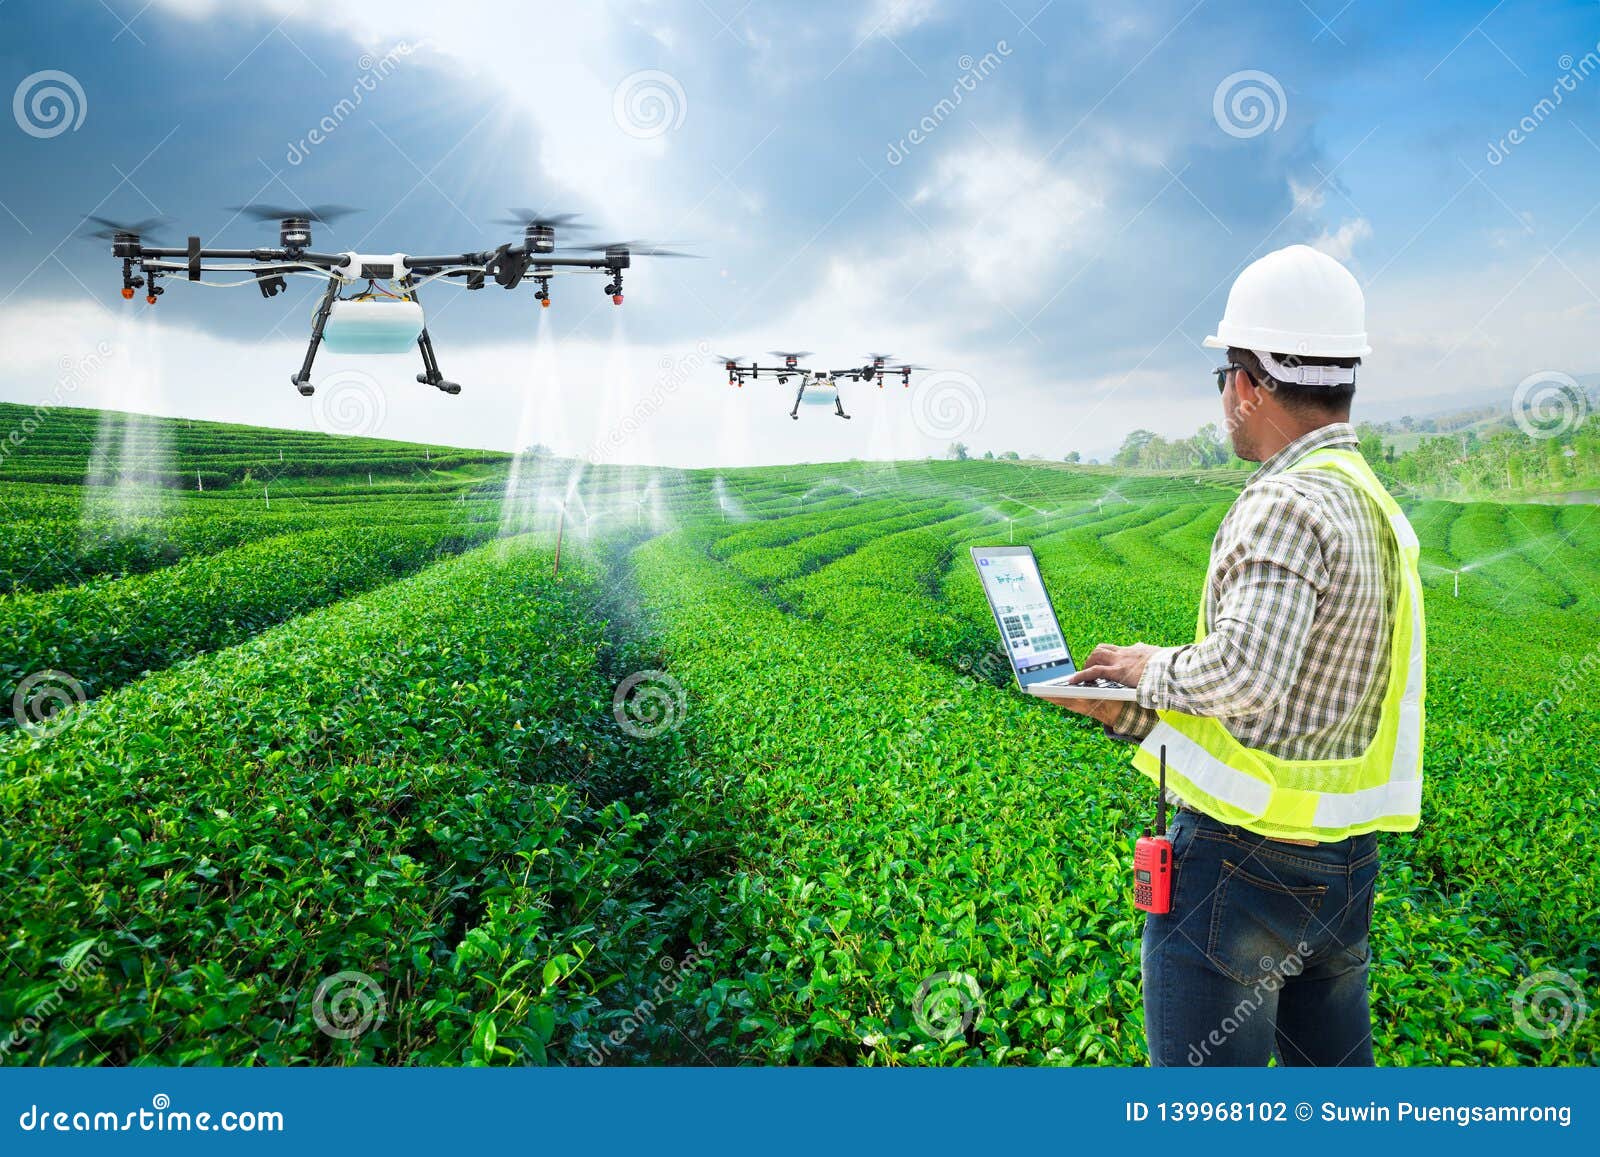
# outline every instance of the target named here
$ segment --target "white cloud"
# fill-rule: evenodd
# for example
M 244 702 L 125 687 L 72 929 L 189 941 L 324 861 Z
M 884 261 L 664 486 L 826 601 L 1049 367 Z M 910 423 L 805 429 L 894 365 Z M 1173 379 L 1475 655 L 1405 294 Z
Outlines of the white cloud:
M 1302 184 L 1298 179 L 1291 175 L 1288 180 L 1295 211 L 1310 214 L 1320 209 L 1327 199 L 1321 183 L 1311 184 Z
M 892 37 L 911 30 L 936 18 L 941 10 L 938 0 L 876 0 L 861 17 L 857 27 L 857 38 L 865 38 L 874 35 Z
M 1352 258 L 1355 245 L 1372 237 L 1372 228 L 1365 216 L 1353 219 L 1343 221 L 1334 232 L 1324 228 L 1321 234 L 1311 242 L 1313 247 L 1341 261 L 1348 261 Z

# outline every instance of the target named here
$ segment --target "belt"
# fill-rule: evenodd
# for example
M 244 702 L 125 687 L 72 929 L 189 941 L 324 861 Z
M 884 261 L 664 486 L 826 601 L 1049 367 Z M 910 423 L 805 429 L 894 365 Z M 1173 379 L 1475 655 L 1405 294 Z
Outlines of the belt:
M 1262 836 L 1262 838 L 1272 842 L 1307 847 L 1313 847 L 1318 845 L 1320 841 L 1305 839 L 1296 839 Z M 1178 810 L 1188 812 L 1197 816 L 1207 815 L 1187 803 L 1179 803 Z M 1216 820 L 1215 822 L 1224 823 L 1225 821 Z M 1236 825 L 1225 825 L 1231 827 Z M 1255 835 L 1260 833 L 1249 833 Z M 1215 818 L 1207 816 L 1206 818 Z

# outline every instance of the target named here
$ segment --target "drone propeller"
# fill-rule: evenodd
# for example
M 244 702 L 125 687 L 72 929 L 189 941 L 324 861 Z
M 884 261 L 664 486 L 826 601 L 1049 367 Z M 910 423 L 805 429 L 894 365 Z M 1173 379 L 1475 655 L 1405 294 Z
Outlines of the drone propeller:
M 655 256 L 685 258 L 698 258 L 702 255 L 663 248 L 657 243 L 644 240 L 634 239 L 603 244 L 572 247 L 572 251 L 603 253 L 616 249 L 626 250 L 630 256 Z
M 360 209 L 334 204 L 307 206 L 283 206 L 260 203 L 226 207 L 228 211 L 247 216 L 260 221 L 302 220 L 330 224 L 342 217 L 362 211 Z
M 162 226 L 169 222 L 171 218 L 162 216 L 129 223 L 119 222 L 99 216 L 88 215 L 83 220 L 96 223 L 103 228 L 83 232 L 78 235 L 87 238 L 113 240 L 120 234 L 130 234 L 135 236 L 158 235 Z
M 888 371 L 895 372 L 918 371 L 929 371 L 932 367 L 912 364 L 897 365 L 883 367 Z
M 587 229 L 591 226 L 578 223 L 579 213 L 545 213 L 525 208 L 512 208 L 507 211 L 513 216 L 494 220 L 494 224 L 515 226 L 525 228 L 532 226 L 550 228 Z
M 867 359 L 872 362 L 883 362 L 887 363 L 893 355 L 889 353 L 879 353 L 871 352 L 866 355 Z
M 799 359 L 814 356 L 811 351 L 769 351 L 770 356 L 780 357 L 785 359 L 792 358 Z
M 726 366 L 736 365 L 743 361 L 743 355 L 726 356 L 722 355 L 717 355 L 718 359 Z

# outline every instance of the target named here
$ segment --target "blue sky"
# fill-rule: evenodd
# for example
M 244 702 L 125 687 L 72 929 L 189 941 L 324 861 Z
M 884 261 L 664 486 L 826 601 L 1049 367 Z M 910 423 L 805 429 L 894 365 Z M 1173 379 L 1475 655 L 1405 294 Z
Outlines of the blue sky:
M 269 244 L 272 233 L 221 208 L 248 200 L 341 202 L 365 209 L 318 236 L 319 247 L 387 252 L 466 249 L 514 238 L 490 222 L 512 204 L 578 212 L 595 227 L 583 240 L 641 237 L 684 244 L 706 257 L 636 268 L 617 312 L 588 278 L 557 286 L 556 307 L 540 317 L 530 294 L 437 287 L 426 302 L 444 371 L 465 387 L 453 400 L 415 385 L 411 358 L 319 359 L 319 372 L 353 374 L 383 397 L 365 432 L 504 447 L 535 439 L 578 454 L 603 441 L 618 460 L 703 464 L 939 453 L 952 432 L 978 448 L 1105 455 L 1136 425 L 1178 436 L 1215 417 L 1204 338 L 1239 267 L 1280 244 L 1312 242 L 1346 260 L 1367 288 L 1374 353 L 1362 377 L 1362 406 L 1378 415 L 1475 399 L 1538 371 L 1594 372 L 1600 221 L 1592 175 L 1600 161 L 1600 8 L 1591 3 L 1151 3 L 1125 6 L 889 0 L 866 4 L 744 4 L 739 0 L 611 6 L 176 0 L 0 5 L 0 72 L 16 114 L 0 133 L 0 396 L 309 427 L 329 420 L 291 390 L 317 287 L 300 281 L 282 298 L 173 285 L 152 317 L 117 297 L 116 266 L 102 246 L 75 237 L 84 214 L 173 217 L 168 233 L 232 245 Z M 809 413 L 793 424 L 775 385 L 730 390 L 709 355 L 800 347 L 845 366 L 868 348 L 888 349 L 948 373 L 936 393 L 862 391 L 850 425 Z M 47 69 L 73 78 L 71 128 L 26 105 Z M 1264 97 L 1233 114 L 1226 98 L 1243 87 Z

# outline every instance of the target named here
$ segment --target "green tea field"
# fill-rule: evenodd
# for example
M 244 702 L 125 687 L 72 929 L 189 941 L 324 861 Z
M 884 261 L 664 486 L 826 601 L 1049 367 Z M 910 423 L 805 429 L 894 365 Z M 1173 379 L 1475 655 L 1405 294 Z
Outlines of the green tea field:
M 58 409 L 0 460 L 0 1059 L 20 1065 L 519 1064 L 1142 1065 L 1138 913 L 1126 889 L 1131 842 L 1150 819 L 1155 795 L 1097 725 L 1016 693 L 966 548 L 1008 542 L 1033 544 L 1079 661 L 1097 641 L 1188 642 L 1212 533 L 1247 475 L 1241 472 L 1137 473 L 1027 461 L 911 461 L 678 472 Z M 1373 928 L 1372 994 L 1379 1064 L 1594 1064 L 1600 1051 L 1600 936 L 1594 844 L 1600 833 L 1600 517 L 1594 505 L 1457 504 L 1398 493 L 1422 539 L 1430 651 L 1423 825 L 1386 837 Z M 1 406 L 7 430 L 31 411 Z

